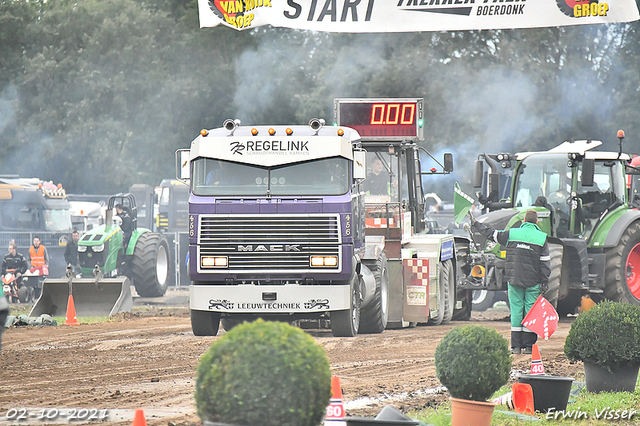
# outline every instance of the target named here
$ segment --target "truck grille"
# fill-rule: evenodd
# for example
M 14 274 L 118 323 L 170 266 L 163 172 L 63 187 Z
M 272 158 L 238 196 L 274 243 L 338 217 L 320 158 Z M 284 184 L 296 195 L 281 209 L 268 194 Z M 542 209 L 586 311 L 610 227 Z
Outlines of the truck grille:
M 229 267 L 223 270 L 207 269 L 207 272 L 269 272 L 305 272 L 310 271 L 310 255 L 338 256 L 338 265 L 334 268 L 326 268 L 335 271 L 341 268 L 341 239 L 339 215 L 200 215 L 199 234 L 199 248 L 200 256 L 228 256 Z

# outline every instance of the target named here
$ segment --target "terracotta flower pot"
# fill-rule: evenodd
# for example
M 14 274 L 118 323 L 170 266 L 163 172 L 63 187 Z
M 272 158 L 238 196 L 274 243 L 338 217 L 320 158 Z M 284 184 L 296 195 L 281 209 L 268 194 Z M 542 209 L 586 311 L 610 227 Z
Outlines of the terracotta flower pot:
M 451 426 L 490 426 L 493 412 L 497 404 L 493 402 L 487 402 L 467 400 L 450 397 L 452 408 L 452 417 Z
M 624 366 L 612 372 L 602 365 L 584 361 L 585 378 L 587 390 L 594 393 L 605 392 L 627 392 L 634 393 L 640 368 L 640 364 L 633 364 Z

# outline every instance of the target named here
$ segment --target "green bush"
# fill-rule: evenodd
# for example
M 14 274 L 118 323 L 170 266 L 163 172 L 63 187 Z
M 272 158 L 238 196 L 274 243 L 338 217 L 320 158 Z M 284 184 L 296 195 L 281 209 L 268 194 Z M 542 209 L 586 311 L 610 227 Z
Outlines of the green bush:
M 331 375 L 329 361 L 322 347 L 315 342 L 313 338 L 301 330 L 286 323 L 257 321 L 237 326 L 214 342 L 200 360 L 197 370 L 195 397 L 198 414 L 203 421 L 221 422 L 249 426 L 316 426 L 321 423 L 331 394 Z
M 564 351 L 568 359 L 575 361 L 586 361 L 604 366 L 613 371 L 622 365 L 640 363 L 640 306 L 606 301 L 598 304 L 586 312 L 580 314 L 572 324 L 565 342 Z
M 509 380 L 511 365 L 511 358 L 509 346 L 509 342 L 495 330 L 486 327 L 474 325 L 465 325 L 453 329 L 443 338 L 436 349 L 435 356 L 436 373 L 439 380 L 448 390 L 452 397 L 462 399 L 478 401 L 485 401 Z

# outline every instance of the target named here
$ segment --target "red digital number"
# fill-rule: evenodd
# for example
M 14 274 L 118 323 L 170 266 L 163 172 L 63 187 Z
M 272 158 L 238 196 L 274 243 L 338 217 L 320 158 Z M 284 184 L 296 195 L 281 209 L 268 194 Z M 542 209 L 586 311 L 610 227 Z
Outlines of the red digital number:
M 414 123 L 415 111 L 415 104 L 393 104 L 377 103 L 372 105 L 370 123 L 372 125 L 395 125 L 399 124 L 404 125 L 410 125 Z

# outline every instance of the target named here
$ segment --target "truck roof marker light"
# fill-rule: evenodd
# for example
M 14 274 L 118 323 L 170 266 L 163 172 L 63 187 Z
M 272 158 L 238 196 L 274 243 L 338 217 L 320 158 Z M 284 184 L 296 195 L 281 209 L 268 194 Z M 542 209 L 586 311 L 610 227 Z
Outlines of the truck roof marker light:
M 337 132 L 338 136 L 343 136 L 344 134 L 344 130 L 340 128 Z
M 437 171 L 437 169 L 433 167 L 430 169 L 431 173 L 436 173 Z
M 258 134 L 259 133 L 257 128 L 253 128 L 251 129 L 251 133 L 253 136 L 257 136 Z
M 274 128 L 270 128 L 268 131 L 269 135 L 273 136 L 273 134 L 274 136 L 276 132 Z
M 289 136 L 293 134 L 293 130 L 291 128 L 287 128 L 286 130 L 286 134 Z
M 201 136 L 205 137 L 208 136 L 209 132 L 205 129 L 202 129 L 200 132 Z

